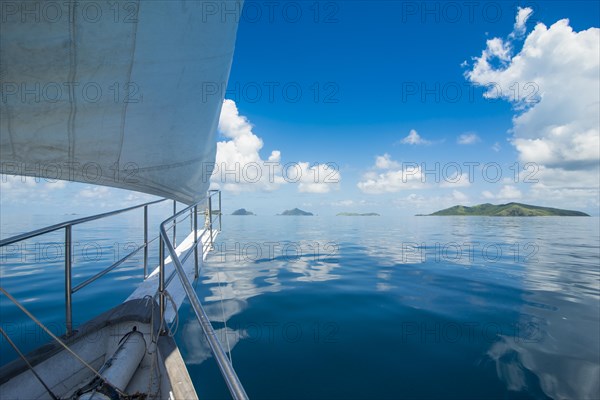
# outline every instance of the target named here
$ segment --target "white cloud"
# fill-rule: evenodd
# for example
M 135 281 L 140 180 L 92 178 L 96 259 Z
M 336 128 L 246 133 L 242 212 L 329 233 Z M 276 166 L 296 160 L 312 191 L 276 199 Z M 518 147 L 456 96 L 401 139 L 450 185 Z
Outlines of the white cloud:
M 440 187 L 445 188 L 455 187 L 453 188 L 461 187 L 467 187 L 471 185 L 471 183 L 469 179 L 469 175 L 465 173 L 460 173 L 456 172 L 451 176 L 445 177 L 441 180 Z
M 295 163 L 295 167 L 300 173 L 300 178 L 298 184 L 298 191 L 304 193 L 327 193 L 334 189 L 339 189 L 340 175 L 339 171 L 335 165 L 321 164 L 310 166 L 308 162 Z
M 351 199 L 344 199 L 346 200 L 341 200 L 330 202 L 324 202 L 320 204 L 325 206 L 342 207 L 351 207 L 370 206 L 374 206 L 378 205 L 378 203 L 370 201 L 368 201 L 364 199 L 357 200 Z
M 496 197 L 499 199 L 506 200 L 521 199 L 522 195 L 521 191 L 519 189 L 512 185 L 504 185 L 501 189 Z
M 385 153 L 384 155 L 380 156 L 376 156 L 375 168 L 379 169 L 383 169 L 382 170 L 398 168 L 400 167 L 400 164 L 392 160 L 391 161 L 391 156 L 389 154 Z
M 418 133 L 416 130 L 412 129 L 406 137 L 401 140 L 402 145 L 403 144 L 418 145 L 426 145 L 431 144 L 431 142 L 422 138 Z
M 469 175 L 465 173 L 457 171 L 449 176 L 431 175 L 431 171 L 427 176 L 427 171 L 425 166 L 414 163 L 399 163 L 391 159 L 386 153 L 384 156 L 376 156 L 375 165 L 363 175 L 357 186 L 363 193 L 372 194 L 393 193 L 405 190 L 411 190 L 431 188 L 435 187 L 442 188 L 452 188 L 467 187 L 471 185 Z M 381 173 L 376 170 L 383 170 Z
M 46 183 L 45 187 L 50 190 L 56 190 L 63 189 L 67 187 L 68 181 L 60 180 L 56 180 L 54 181 L 50 181 L 47 183 Z
M 7 175 L 0 175 L 0 201 L 4 204 L 23 205 L 27 203 L 38 203 L 42 201 L 46 201 L 50 203 L 60 202 L 62 204 L 66 203 L 60 197 L 66 188 L 75 188 L 82 184 L 59 180 L 27 176 Z
M 493 146 L 492 145 L 492 150 L 496 152 L 499 152 L 501 149 L 502 148 L 499 142 L 495 142 Z
M 450 194 L 442 196 L 428 196 L 412 193 L 403 197 L 395 199 L 392 202 L 395 206 L 401 209 L 409 209 L 413 214 L 417 209 L 419 213 L 429 213 L 459 204 L 464 205 L 468 205 L 472 203 L 468 200 L 468 196 L 461 192 L 455 190 Z
M 486 41 L 487 48 L 484 52 L 486 61 L 492 59 L 496 58 L 501 61 L 506 62 L 510 60 L 511 56 L 510 51 L 511 53 L 510 45 L 500 38 L 493 38 Z
M 458 202 L 463 202 L 463 203 L 468 201 L 468 196 L 465 194 L 457 190 L 453 190 L 452 194 L 452 198 Z
M 525 34 L 526 30 L 526 23 L 530 16 L 532 15 L 533 11 L 531 8 L 527 7 L 524 8 L 518 7 L 518 11 L 515 20 L 513 31 L 509 37 L 512 38 L 517 38 L 521 37 Z
M 476 143 L 480 141 L 481 140 L 477 134 L 473 133 L 464 133 L 466 134 L 461 134 L 457 139 L 457 143 L 463 145 L 468 145 Z
M 41 190 L 45 185 L 40 182 L 44 181 L 38 178 L 22 176 L 6 175 L 2 174 L 0 177 L 0 201 L 3 203 L 24 203 L 37 197 L 44 197 L 48 195 L 45 192 Z
M 487 199 L 491 199 L 495 198 L 494 194 L 492 192 L 488 191 L 483 191 L 482 194 L 483 198 Z
M 341 175 L 338 169 L 332 164 L 316 164 L 310 165 L 306 162 L 298 162 L 282 164 L 280 151 L 272 150 L 267 159 L 263 159 L 260 154 L 264 144 L 262 139 L 253 132 L 253 127 L 245 116 L 239 114 L 235 101 L 226 99 L 223 104 L 219 122 L 219 130 L 223 136 L 230 140 L 217 142 L 216 167 L 211 179 L 214 188 L 235 192 L 262 191 L 270 192 L 279 189 L 283 184 L 290 183 L 297 184 L 298 191 L 305 193 L 327 193 L 331 190 L 339 187 Z
M 218 127 L 221 134 L 230 140 L 217 142 L 216 166 L 212 178 L 212 183 L 224 190 L 238 192 L 259 190 L 270 191 L 277 189 L 280 185 L 284 184 L 285 180 L 282 175 L 281 156 L 280 151 L 273 150 L 267 159 L 263 160 L 259 153 L 263 146 L 263 140 L 253 133 L 253 128 L 245 116 L 240 115 L 234 100 L 225 100 L 223 104 Z
M 578 187 L 562 188 L 550 187 L 541 183 L 537 183 L 532 186 L 527 195 L 531 200 L 541 204 L 550 206 L 557 202 L 564 204 L 566 208 L 572 209 L 589 208 L 593 212 L 597 212 L 600 207 L 600 198 L 597 189 L 586 187 Z M 553 203 L 547 203 L 550 199 Z
M 499 192 L 495 194 L 488 190 L 481 192 L 482 197 L 488 200 L 497 199 L 502 201 L 507 200 L 512 200 L 521 199 L 523 196 L 520 190 L 516 186 L 512 185 L 503 185 Z
M 336 201 L 331 203 L 332 206 L 336 206 L 348 207 L 353 206 L 357 203 L 353 200 L 347 199 L 349 200 L 344 200 Z
M 118 209 L 159 199 L 158 197 L 143 193 L 129 191 L 112 187 L 88 185 L 83 183 L 24 176 L 0 175 L 0 213 L 9 212 L 15 207 L 21 210 L 25 207 L 32 209 L 42 209 L 42 212 L 60 213 L 65 212 L 71 213 L 76 212 L 95 214 L 99 208 L 105 208 Z M 53 205 L 49 210 L 48 204 Z
M 501 202 L 518 200 L 523 202 L 553 207 L 560 206 L 569 209 L 588 209 L 593 212 L 600 207 L 600 198 L 596 189 L 586 186 L 567 186 L 560 188 L 548 186 L 542 183 L 537 183 L 526 186 L 528 190 L 524 193 L 514 185 L 504 185 L 496 195 L 488 190 L 481 192 L 481 197 L 487 201 L 496 200 Z
M 423 182 L 425 180 L 421 171 L 420 167 L 398 169 L 396 170 L 390 170 L 380 174 L 368 173 L 364 175 L 362 180 L 356 185 L 362 192 L 370 194 L 392 193 L 410 189 L 422 189 L 429 186 Z
M 83 198 L 87 200 L 102 200 L 110 198 L 111 194 L 111 190 L 105 186 L 87 186 L 78 192 L 77 195 L 78 197 Z
M 539 174 L 541 181 L 546 187 L 563 188 L 565 183 L 563 176 L 568 175 L 580 182 L 592 182 L 593 188 L 599 188 L 600 136 L 598 121 L 600 117 L 600 29 L 595 28 L 574 32 L 567 19 L 560 20 L 549 27 L 539 22 L 526 38 L 520 51 L 513 50 L 513 41 L 520 33 L 525 34 L 525 23 L 531 14 L 531 9 L 520 9 L 516 19 L 514 31 L 505 42 L 497 38 L 487 42 L 487 46 L 480 57 L 476 58 L 473 67 L 465 75 L 472 83 L 489 87 L 484 96 L 491 98 L 501 98 L 512 103 L 516 111 L 513 121 L 511 144 L 517 149 L 521 163 L 536 163 L 543 172 Z

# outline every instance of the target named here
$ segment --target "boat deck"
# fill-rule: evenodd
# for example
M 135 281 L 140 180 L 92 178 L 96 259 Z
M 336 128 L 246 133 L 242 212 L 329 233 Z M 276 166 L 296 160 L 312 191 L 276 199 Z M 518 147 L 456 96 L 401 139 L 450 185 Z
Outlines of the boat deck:
M 190 282 L 194 282 L 196 278 L 195 273 L 195 259 L 193 254 L 194 234 L 192 231 L 175 249 L 180 260 L 185 260 L 182 264 L 184 268 L 186 276 Z M 169 306 L 165 310 L 164 318 L 167 323 L 173 322 L 175 315 L 175 310 L 179 308 L 185 299 L 186 295 L 180 280 L 176 275 L 167 285 L 166 289 L 175 304 L 175 308 Z M 159 285 L 159 274 L 160 268 L 158 265 L 127 299 L 127 300 L 141 299 L 147 296 L 154 296 L 157 292 Z M 204 228 L 197 231 L 197 238 L 203 242 L 197 246 L 202 250 L 202 255 L 199 251 L 199 264 L 201 265 L 206 258 L 211 248 L 211 244 L 210 231 Z M 165 259 L 165 270 L 168 277 L 176 273 L 170 256 Z M 216 239 L 218 232 L 217 230 L 212 230 L 212 243 Z

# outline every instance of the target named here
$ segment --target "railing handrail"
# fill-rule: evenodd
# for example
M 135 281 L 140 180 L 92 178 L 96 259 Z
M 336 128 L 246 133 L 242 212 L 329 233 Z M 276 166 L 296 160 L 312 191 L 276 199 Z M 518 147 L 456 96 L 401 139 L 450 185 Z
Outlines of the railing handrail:
M 155 240 L 148 241 L 148 206 L 166 201 L 165 198 L 130 207 L 63 222 L 14 236 L 0 241 L 0 247 L 5 246 L 65 228 L 65 304 L 67 332 L 67 336 L 72 335 L 72 304 L 71 295 L 113 270 L 129 258 L 143 249 L 144 253 L 144 279 L 146 275 L 147 261 L 148 256 L 147 251 L 149 243 Z M 174 248 L 176 223 L 178 218 L 184 214 L 190 212 L 182 221 L 193 215 L 192 228 L 194 232 L 194 242 L 192 250 L 195 254 L 196 277 L 198 273 L 198 264 L 204 253 L 204 244 L 202 239 L 207 232 L 210 236 L 207 245 L 212 247 L 213 241 L 213 225 L 216 221 L 213 217 L 212 196 L 218 196 L 218 213 L 219 232 L 221 228 L 221 193 L 217 190 L 210 190 L 206 197 L 172 215 L 160 224 L 158 237 L 159 241 L 159 298 L 162 320 L 165 309 L 165 259 L 164 248 L 166 247 L 175 269 L 169 278 L 168 282 L 177 275 L 188 298 L 221 372 L 234 400 L 246 400 L 248 397 L 231 363 L 218 339 L 210 321 L 195 291 L 187 277 L 182 264 L 190 257 L 191 251 L 181 261 Z M 72 259 L 71 249 L 72 243 L 72 226 L 108 217 L 134 210 L 144 208 L 144 244 L 110 266 L 84 281 L 73 287 L 71 279 Z M 207 201 L 208 221 L 205 220 L 205 229 L 199 236 L 197 224 L 198 206 Z M 173 244 L 167 232 L 173 228 Z M 198 256 L 198 244 L 202 244 L 202 254 Z M 174 202 L 174 211 L 176 211 L 176 202 Z
M 64 228 L 68 226 L 72 226 L 116 215 L 133 210 L 165 201 L 169 199 L 165 198 L 130 207 L 85 217 L 63 222 L 14 236 L 1 240 L 0 241 L 0 247 L 1 247 L 38 236 Z
M 207 198 L 191 205 L 175 214 L 161 223 L 159 230 L 160 240 L 159 249 L 166 247 L 183 288 L 188 298 L 203 332 L 209 344 L 212 353 L 228 388 L 234 400 L 242 400 L 249 399 L 232 365 L 215 333 L 211 323 L 194 289 L 186 276 L 185 271 L 172 243 L 170 241 L 165 227 L 176 217 L 191 210 L 197 215 L 197 206 L 206 200 L 211 204 L 211 197 L 218 194 L 220 204 L 220 191 L 209 191 Z M 161 258 L 160 273 L 159 291 L 163 292 L 165 287 L 164 254 Z M 210 240 L 212 244 L 212 209 L 210 205 L 208 208 L 210 225 L 209 226 Z M 194 251 L 202 241 L 195 238 Z M 161 313 L 164 313 L 164 301 L 160 301 Z M 160 293 L 160 297 L 163 298 L 163 293 Z
M 0 241 L 0 248 L 39 236 L 64 229 L 65 233 L 64 241 L 65 253 L 64 265 L 65 267 L 65 315 L 66 335 L 70 336 L 73 332 L 72 305 L 72 295 L 79 290 L 93 282 L 123 264 L 123 263 L 142 249 L 144 250 L 144 279 L 147 275 L 148 251 L 148 247 L 151 242 L 155 240 L 148 241 L 148 206 L 163 202 L 170 199 L 164 198 L 133 206 L 81 218 L 66 221 L 10 237 Z M 72 245 L 72 227 L 81 224 L 144 208 L 144 244 L 133 251 L 110 266 L 84 281 L 73 288 L 72 283 L 72 266 L 73 262 Z

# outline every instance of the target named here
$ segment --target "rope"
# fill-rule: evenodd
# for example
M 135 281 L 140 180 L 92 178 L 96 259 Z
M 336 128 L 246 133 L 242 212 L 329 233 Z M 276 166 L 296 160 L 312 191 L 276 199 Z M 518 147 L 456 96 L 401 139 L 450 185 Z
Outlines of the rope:
M 157 389 L 154 394 L 153 398 L 157 398 L 160 390 L 160 372 L 157 361 L 158 359 L 158 339 L 159 335 L 162 330 L 163 326 L 163 321 L 161 321 L 159 327 L 158 332 L 154 330 L 155 313 L 154 306 L 154 299 L 151 295 L 147 295 L 143 298 L 150 301 L 152 305 L 151 308 L 151 320 L 150 324 L 151 330 L 150 329 L 151 341 L 150 346 L 148 346 L 148 353 L 152 358 L 151 366 L 150 371 L 150 378 L 148 382 L 148 388 L 146 392 L 150 397 L 150 393 L 154 378 L 153 372 L 156 372 L 156 376 L 159 380 L 158 379 Z M 152 344 L 154 344 L 154 351 L 151 351 Z
M 10 338 L 3 329 L 4 328 L 0 327 L 0 332 L 5 338 L 8 342 L 18 354 L 22 360 L 26 363 L 27 366 L 38 380 L 44 387 L 48 393 L 49 393 L 53 400 L 60 400 L 51 390 L 45 383 L 34 369 L 27 359 Z
M 124 393 L 114 386 L 104 377 L 90 365 L 79 356 L 64 343 L 45 326 L 23 306 L 11 295 L 7 292 L 4 288 L 0 287 L 0 291 L 24 313 L 49 335 L 53 339 L 83 365 L 96 375 L 100 379 L 107 384 L 115 389 L 119 395 L 126 397 L 129 396 Z
M 171 302 L 173 308 L 174 314 L 174 324 L 170 327 L 169 328 L 169 335 L 170 337 L 174 337 L 178 329 L 179 323 L 179 318 L 178 313 L 177 306 L 174 300 L 168 291 L 165 288 L 164 292 L 164 296 Z

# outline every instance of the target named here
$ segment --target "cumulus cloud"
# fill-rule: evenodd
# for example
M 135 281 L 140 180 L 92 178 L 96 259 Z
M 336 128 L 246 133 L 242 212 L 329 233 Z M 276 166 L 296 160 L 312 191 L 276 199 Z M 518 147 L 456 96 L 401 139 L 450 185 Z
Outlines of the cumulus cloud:
M 94 213 L 97 208 L 108 208 L 117 209 L 158 199 L 156 196 L 109 187 L 88 185 L 82 183 L 25 176 L 0 175 L 0 214 L 6 211 L 10 213 L 11 207 L 46 207 L 43 211 L 56 213 L 89 210 L 85 212 Z M 53 204 L 52 209 L 47 209 L 47 204 Z
M 456 172 L 450 176 L 442 176 L 440 180 L 440 187 L 445 188 L 469 187 L 471 184 L 468 173 L 460 173 Z
M 481 192 L 481 198 L 487 201 L 491 201 L 496 200 L 500 202 L 518 201 L 552 207 L 563 204 L 565 208 L 572 209 L 577 209 L 588 208 L 592 210 L 600 208 L 600 200 L 597 189 L 590 186 L 582 185 L 566 185 L 563 187 L 549 186 L 539 182 L 534 184 L 528 185 L 526 193 L 514 185 L 503 185 L 497 193 L 487 190 Z
M 563 188 L 551 187 L 542 183 L 538 183 L 533 185 L 527 194 L 528 198 L 537 203 L 551 205 L 547 201 L 551 199 L 552 203 L 558 202 L 568 204 L 568 209 L 575 209 L 589 207 L 594 210 L 598 210 L 600 207 L 600 198 L 597 190 L 591 187 Z
M 409 209 L 413 214 L 415 210 L 427 213 L 446 208 L 459 204 L 462 205 L 469 205 L 471 203 L 467 195 L 459 191 L 455 190 L 451 193 L 443 195 L 428 196 L 414 193 L 393 200 L 392 203 L 397 207 L 401 209 Z
M 452 194 L 452 198 L 458 202 L 467 202 L 468 200 L 468 196 L 462 192 L 461 192 L 457 190 L 453 190 Z
M 348 199 L 347 200 L 343 200 L 337 201 L 331 203 L 332 206 L 339 206 L 348 207 L 353 206 L 357 203 L 354 200 Z
M 368 201 L 364 199 L 357 200 L 353 199 L 344 199 L 346 200 L 341 200 L 324 203 L 321 204 L 326 206 L 341 207 L 351 207 L 370 206 L 374 206 L 379 205 L 378 203 L 374 202 Z
M 111 194 L 110 188 L 103 186 L 87 186 L 78 192 L 77 195 L 78 197 L 89 200 L 102 200 L 110 198 Z
M 526 7 L 524 8 L 518 7 L 518 11 L 515 20 L 513 31 L 509 37 L 512 38 L 518 38 L 523 36 L 526 32 L 526 23 L 528 19 L 529 19 L 533 12 L 532 8 Z
M 431 142 L 421 137 L 416 130 L 412 129 L 407 136 L 400 141 L 400 143 L 404 144 L 417 145 L 424 145 L 431 144 Z
M 226 99 L 223 104 L 218 127 L 220 133 L 229 140 L 217 143 L 216 165 L 212 177 L 212 182 L 222 189 L 235 192 L 252 191 L 256 190 L 273 191 L 286 182 L 282 175 L 281 156 L 279 151 L 273 150 L 266 160 L 261 158 L 260 151 L 263 147 L 263 140 L 253 133 L 253 128 L 248 119 L 240 114 L 234 101 Z
M 500 38 L 493 38 L 486 41 L 487 47 L 483 54 L 486 62 L 495 58 L 503 62 L 509 61 L 511 57 L 511 52 L 510 45 Z
M 384 155 L 380 156 L 376 156 L 375 168 L 380 169 L 386 170 L 385 169 L 399 168 L 400 164 L 392 160 L 390 155 L 386 153 Z
M 68 181 L 60 180 L 54 180 L 56 181 L 51 181 L 46 184 L 47 189 L 52 190 L 56 190 L 63 189 L 67 187 Z
M 62 180 L 56 180 L 36 177 L 0 174 L 0 202 L 4 205 L 15 205 L 40 202 L 41 201 L 46 201 L 50 203 L 58 203 L 63 204 L 66 202 L 61 197 L 64 189 L 69 188 L 77 188 L 82 186 L 82 184 L 70 182 Z
M 362 179 L 357 185 L 360 190 L 364 193 L 372 194 L 391 193 L 398 192 L 402 190 L 413 189 L 422 189 L 428 187 L 420 167 L 405 166 L 397 170 L 390 170 L 380 173 L 369 172 L 364 175 Z
M 331 164 L 321 164 L 310 166 L 308 162 L 300 162 L 292 164 L 299 176 L 298 183 L 298 191 L 304 193 L 327 193 L 334 189 L 339 189 L 340 175 L 337 165 Z M 290 173 L 287 173 L 288 179 L 291 179 Z
M 311 193 L 326 193 L 339 187 L 341 176 L 338 168 L 333 164 L 310 164 L 306 162 L 294 162 L 282 164 L 280 151 L 274 149 L 267 158 L 263 159 L 260 154 L 264 144 L 262 139 L 254 133 L 253 127 L 246 117 L 240 114 L 234 101 L 226 99 L 223 104 L 218 127 L 221 134 L 229 140 L 217 142 L 216 166 L 211 179 L 213 187 L 234 192 L 261 191 L 273 191 L 288 183 L 297 184 L 298 192 Z
M 486 199 L 491 199 L 495 198 L 494 194 L 492 192 L 488 191 L 483 191 L 482 193 L 482 197 Z
M 484 199 L 490 200 L 495 199 L 503 201 L 514 200 L 521 199 L 523 196 L 522 192 L 514 185 L 503 185 L 497 194 L 492 193 L 492 192 L 487 190 L 482 192 L 481 194 Z
M 37 196 L 47 196 L 47 193 L 41 192 L 40 191 L 44 186 L 44 184 L 40 183 L 40 179 L 36 180 L 36 178 L 30 177 L 11 175 L 6 175 L 2 174 L 0 177 L 0 201 L 5 204 L 23 202 L 33 199 Z M 36 189 L 38 192 L 36 195 Z
M 466 78 L 475 84 L 488 87 L 485 97 L 500 98 L 512 103 L 516 111 L 513 121 L 511 144 L 517 149 L 520 161 L 539 164 L 541 182 L 547 187 L 561 188 L 565 181 L 563 176 L 568 175 L 572 182 L 591 182 L 596 189 L 599 185 L 600 137 L 598 122 L 600 118 L 600 29 L 595 28 L 574 32 L 567 19 L 560 20 L 549 27 L 539 22 L 525 39 L 519 51 L 514 50 L 515 39 L 526 34 L 525 22 L 531 15 L 531 9 L 519 9 L 513 31 L 506 42 L 498 38 L 490 39 L 480 57 L 475 58 L 473 67 L 465 73 Z
M 399 163 L 391 159 L 387 153 L 382 156 L 376 156 L 375 161 L 375 165 L 363 175 L 357 186 L 363 193 L 372 194 L 393 193 L 405 190 L 410 190 L 432 188 L 454 188 L 467 187 L 471 185 L 469 174 L 459 171 L 452 171 L 453 174 L 442 172 L 438 164 L 437 173 L 433 173 L 427 170 L 425 163 L 419 164 L 413 162 Z
M 521 191 L 516 187 L 512 185 L 504 185 L 501 189 L 496 197 L 499 199 L 506 200 L 510 200 L 519 199 L 523 196 L 522 195 Z
M 466 134 L 461 134 L 457 139 L 457 143 L 463 145 L 468 145 L 476 143 L 480 141 L 482 141 L 481 140 L 477 134 L 473 133 L 464 133 Z

